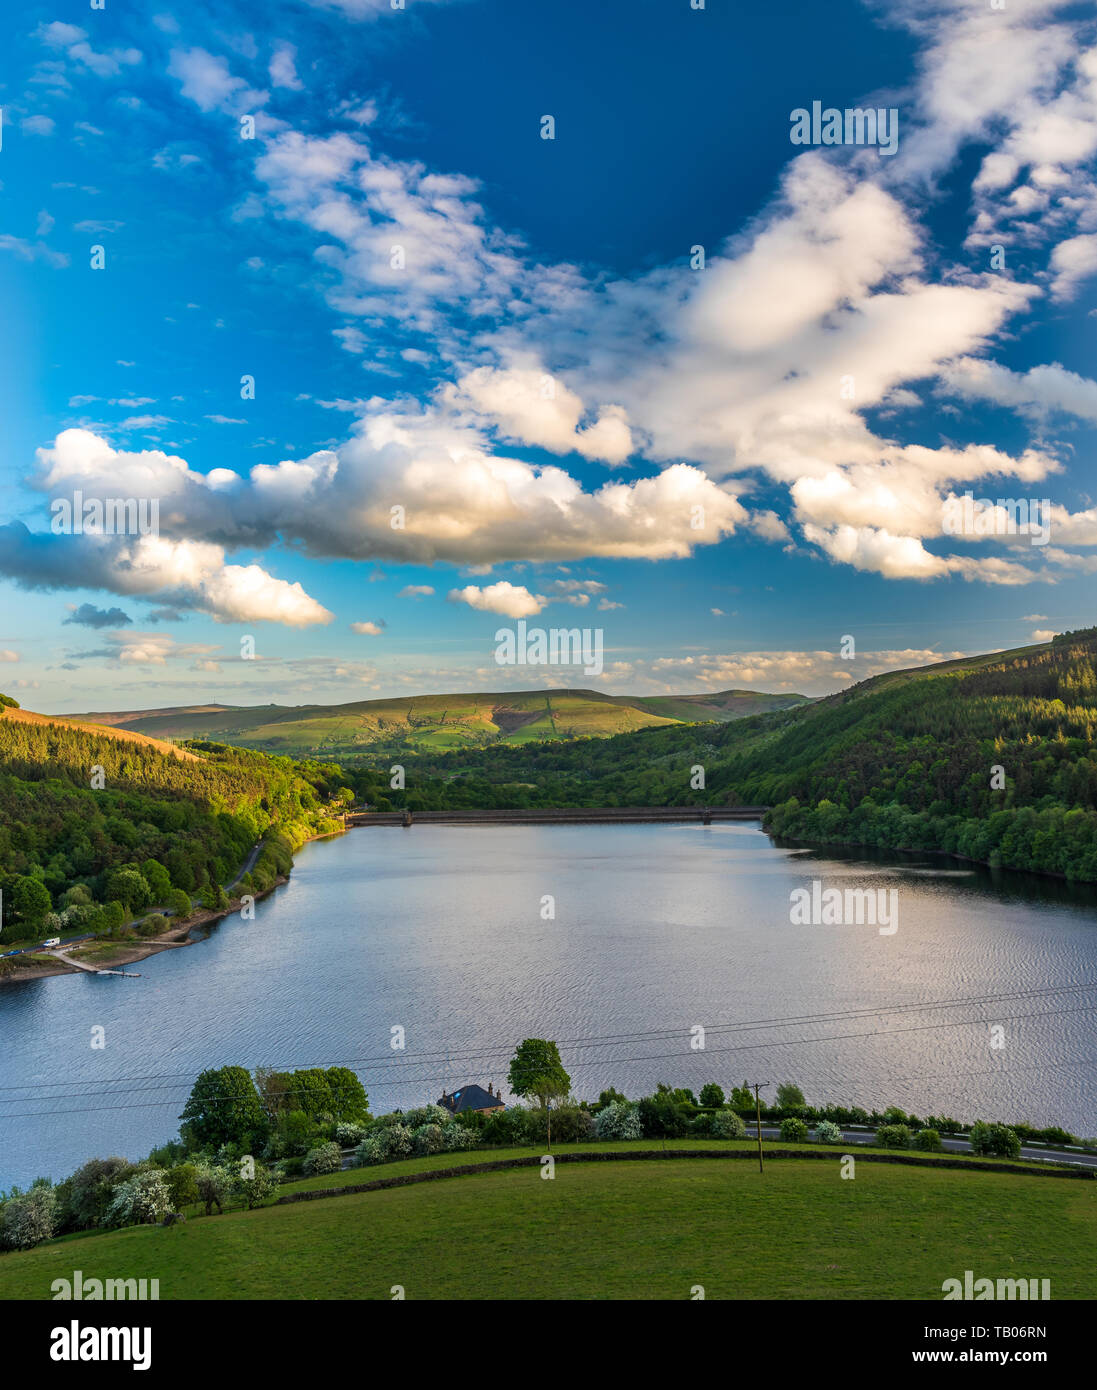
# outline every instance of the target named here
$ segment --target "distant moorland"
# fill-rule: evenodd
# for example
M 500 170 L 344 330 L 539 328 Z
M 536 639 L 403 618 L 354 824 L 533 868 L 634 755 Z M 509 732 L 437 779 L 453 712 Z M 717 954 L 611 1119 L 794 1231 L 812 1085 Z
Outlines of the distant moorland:
M 556 689 L 498 693 L 424 695 L 332 705 L 237 707 L 216 704 L 138 711 L 77 714 L 68 718 L 130 730 L 161 739 L 204 739 L 297 756 L 345 757 L 372 752 L 448 752 L 499 744 L 514 745 L 575 738 L 603 738 L 642 729 L 708 721 L 722 722 L 806 703 L 804 695 L 734 690 L 697 695 L 647 697 L 610 695 L 586 689 Z

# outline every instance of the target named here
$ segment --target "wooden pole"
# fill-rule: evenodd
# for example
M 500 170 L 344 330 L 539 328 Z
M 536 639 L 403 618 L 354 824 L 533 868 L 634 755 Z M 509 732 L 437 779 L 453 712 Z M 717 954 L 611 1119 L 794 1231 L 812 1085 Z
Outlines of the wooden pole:
M 761 1127 L 760 1110 L 760 1086 L 769 1083 L 755 1083 L 754 1087 L 756 1095 L 756 1126 L 759 1169 L 760 1173 L 764 1172 L 763 1165 L 763 1157 Z

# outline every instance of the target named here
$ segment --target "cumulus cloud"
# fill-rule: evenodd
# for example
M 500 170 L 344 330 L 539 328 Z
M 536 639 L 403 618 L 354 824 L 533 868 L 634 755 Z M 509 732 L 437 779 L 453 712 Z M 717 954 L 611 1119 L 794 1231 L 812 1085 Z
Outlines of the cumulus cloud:
M 159 450 L 119 451 L 91 431 L 74 429 L 59 433 L 52 447 L 38 450 L 37 487 L 59 495 L 80 488 L 86 497 L 159 497 L 160 534 L 182 539 L 201 536 L 222 546 L 267 547 L 277 539 L 324 557 L 485 564 L 509 560 L 561 560 L 597 556 L 648 558 L 684 557 L 734 531 L 747 515 L 736 496 L 695 467 L 677 463 L 652 477 L 606 484 L 590 492 L 566 471 L 492 455 L 480 434 L 437 414 L 401 415 L 382 410 L 359 421 L 349 442 L 303 459 L 253 467 L 246 476 L 221 468 L 201 475 L 181 458 Z
M 601 407 L 597 418 L 581 428 L 579 423 L 586 412 L 581 397 L 538 367 L 501 369 L 482 366 L 464 376 L 443 395 L 453 406 L 468 408 L 492 422 L 505 440 L 539 446 L 558 454 L 575 451 L 586 457 L 613 465 L 623 463 L 633 448 L 625 411 L 615 404 Z
M 406 597 L 417 598 L 421 597 L 432 596 L 435 592 L 434 588 L 429 585 L 407 585 L 399 592 L 398 597 Z
M 541 612 L 547 601 L 543 596 L 534 595 L 525 586 L 516 586 L 507 581 L 501 581 L 484 588 L 469 585 L 461 589 L 452 589 L 448 595 L 449 602 L 462 602 L 479 611 L 491 612 L 516 619 L 532 616 Z
M 352 622 L 350 625 L 351 630 L 357 634 L 376 636 L 381 635 L 387 625 L 382 619 L 377 621 L 364 621 Z
M 123 595 L 154 597 L 172 605 L 204 612 L 219 622 L 270 621 L 294 627 L 330 622 L 333 616 L 305 592 L 300 584 L 277 579 L 257 565 L 228 565 L 221 547 L 210 543 L 151 536 L 130 537 L 33 533 L 20 522 L 0 526 L 0 573 L 27 589 L 96 588 Z

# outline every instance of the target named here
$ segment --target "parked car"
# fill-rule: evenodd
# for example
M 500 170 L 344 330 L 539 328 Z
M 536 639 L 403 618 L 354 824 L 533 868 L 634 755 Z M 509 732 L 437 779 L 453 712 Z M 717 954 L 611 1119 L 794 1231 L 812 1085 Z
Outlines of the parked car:
M 58 937 L 55 937 L 44 940 L 43 944 L 44 948 L 48 949 L 60 946 L 62 940 Z

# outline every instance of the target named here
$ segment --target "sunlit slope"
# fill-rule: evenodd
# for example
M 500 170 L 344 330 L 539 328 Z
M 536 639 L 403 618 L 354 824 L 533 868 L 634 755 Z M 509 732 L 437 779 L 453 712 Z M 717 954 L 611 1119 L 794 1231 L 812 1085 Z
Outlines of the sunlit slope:
M 494 743 L 519 744 L 562 739 L 603 737 L 690 722 L 728 720 L 803 702 L 804 697 L 745 691 L 716 692 L 702 696 L 636 697 L 606 695 L 596 690 L 562 690 L 430 695 L 354 702 L 335 706 L 266 707 L 240 708 L 213 705 L 75 716 L 162 739 L 206 739 L 289 754 L 308 753 L 342 755 L 400 743 L 436 752 Z

